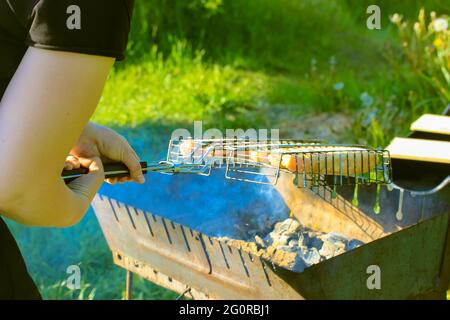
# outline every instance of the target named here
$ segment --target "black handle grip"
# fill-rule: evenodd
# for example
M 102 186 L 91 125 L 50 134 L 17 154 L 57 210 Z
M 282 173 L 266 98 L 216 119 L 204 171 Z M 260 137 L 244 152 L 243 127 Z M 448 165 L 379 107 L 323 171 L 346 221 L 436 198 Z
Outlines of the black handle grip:
M 129 171 L 126 165 L 122 163 L 107 163 L 103 165 L 105 174 L 105 178 L 125 177 L 129 176 Z M 81 168 L 70 170 L 63 170 L 61 175 L 65 182 L 68 183 L 79 177 L 84 174 L 88 174 L 89 170 L 88 168 L 80 167 Z M 145 169 L 147 168 L 147 162 L 143 161 L 145 162 L 140 162 L 142 168 Z M 146 174 L 148 170 L 143 170 L 143 173 Z

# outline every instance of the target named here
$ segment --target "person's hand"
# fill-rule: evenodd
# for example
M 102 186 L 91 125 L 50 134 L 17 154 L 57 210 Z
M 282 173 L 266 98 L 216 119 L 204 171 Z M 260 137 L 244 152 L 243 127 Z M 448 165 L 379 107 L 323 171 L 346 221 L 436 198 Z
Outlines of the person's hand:
M 112 162 L 122 162 L 127 166 L 130 172 L 130 177 L 112 178 L 105 180 L 109 183 L 121 183 L 130 181 L 134 181 L 141 184 L 145 182 L 145 180 L 139 160 L 139 158 L 136 153 L 126 140 L 126 139 L 111 129 L 106 127 L 95 124 L 90 122 L 86 127 L 75 145 L 69 153 L 75 158 L 71 158 L 66 159 L 65 167 L 72 167 L 72 169 L 79 167 L 76 158 L 89 158 L 100 157 L 103 163 Z
M 70 155 L 66 158 L 64 166 L 64 170 L 72 170 L 80 168 L 81 164 L 79 159 L 76 157 L 72 155 Z
M 85 158 L 75 158 L 68 156 L 70 165 L 79 167 L 82 166 L 89 169 L 89 173 L 81 176 L 74 180 L 70 182 L 67 186 L 76 194 L 80 197 L 82 197 L 90 202 L 91 202 L 102 183 L 104 178 L 104 171 L 101 159 L 99 157 Z M 66 160 L 66 164 L 68 163 Z

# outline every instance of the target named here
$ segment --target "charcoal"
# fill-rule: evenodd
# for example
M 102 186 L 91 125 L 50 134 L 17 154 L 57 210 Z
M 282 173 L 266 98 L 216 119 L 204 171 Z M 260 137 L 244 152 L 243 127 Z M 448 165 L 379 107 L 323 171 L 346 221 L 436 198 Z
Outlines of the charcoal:
M 333 234 L 325 234 L 321 236 L 321 238 L 324 242 L 324 244 L 321 249 L 320 251 L 321 255 L 328 259 L 343 253 L 346 252 L 346 248 L 348 243 L 348 239 L 340 235 L 332 233 Z
M 301 242 L 304 246 L 317 248 L 319 250 L 321 249 L 323 244 L 323 240 L 318 237 L 317 236 L 317 232 L 315 235 L 313 232 L 309 231 L 299 232 L 299 242 Z
M 280 222 L 276 223 L 273 231 L 271 232 L 274 234 L 278 234 L 291 235 L 297 232 L 301 227 L 300 223 L 296 220 L 290 218 Z
M 304 252 L 303 259 L 304 261 L 306 266 L 308 267 L 315 264 L 319 263 L 321 260 L 321 256 L 319 252 L 316 248 L 312 248 L 305 253 Z
M 272 241 L 271 245 L 275 247 L 284 246 L 286 246 L 287 245 L 290 238 L 291 237 L 289 237 L 285 235 L 281 235 L 277 237 L 273 237 L 273 241 Z
M 288 242 L 288 246 L 292 248 L 298 248 L 299 246 L 299 241 L 294 239 L 292 239 Z
M 303 226 L 296 220 L 290 218 L 275 224 L 273 230 L 263 238 L 257 235 L 254 236 L 255 242 L 249 242 L 227 238 L 219 239 L 229 244 L 262 257 L 281 267 L 297 272 L 301 272 L 306 268 L 325 260 L 329 259 L 365 244 L 359 240 L 349 239 L 337 233 L 328 233 L 316 232 Z
M 278 250 L 280 250 L 286 252 L 294 253 L 298 253 L 298 247 L 284 246 L 279 246 L 275 248 Z

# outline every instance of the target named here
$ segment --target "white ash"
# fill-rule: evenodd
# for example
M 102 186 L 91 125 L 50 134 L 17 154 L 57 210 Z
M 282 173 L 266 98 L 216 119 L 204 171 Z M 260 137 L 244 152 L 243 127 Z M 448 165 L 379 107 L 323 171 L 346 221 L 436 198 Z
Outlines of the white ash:
M 272 232 L 263 238 L 255 236 L 255 242 L 248 242 L 226 238 L 219 239 L 257 255 L 268 259 L 280 266 L 296 272 L 302 272 L 304 269 L 353 249 L 363 244 L 361 241 L 349 239 L 336 233 L 327 233 L 315 232 L 301 225 L 297 220 L 289 218 L 281 222 L 276 223 Z

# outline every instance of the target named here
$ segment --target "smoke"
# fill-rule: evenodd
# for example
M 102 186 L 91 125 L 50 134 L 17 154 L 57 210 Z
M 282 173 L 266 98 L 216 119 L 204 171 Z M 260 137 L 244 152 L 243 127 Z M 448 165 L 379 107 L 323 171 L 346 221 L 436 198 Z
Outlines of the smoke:
M 286 219 L 289 215 L 289 210 L 278 193 L 272 186 L 225 179 L 225 169 L 217 169 L 212 172 L 211 176 L 183 175 L 183 174 L 171 176 L 154 173 L 148 173 L 147 181 L 144 185 L 130 184 L 114 186 L 104 185 L 100 191 L 100 193 L 135 207 L 169 219 L 211 236 L 222 237 L 228 237 L 245 240 L 253 240 L 255 235 L 267 234 L 276 222 Z
M 214 169 L 210 176 L 189 175 L 181 174 L 172 176 L 148 172 L 145 185 L 139 185 L 132 183 L 121 185 L 112 186 L 105 184 L 101 187 L 100 193 L 132 206 L 169 219 L 211 236 L 221 237 L 225 236 L 237 239 L 248 240 L 254 240 L 254 234 L 266 234 L 276 222 L 286 219 L 289 215 L 289 210 L 280 195 L 272 186 L 231 180 L 225 178 L 225 169 Z M 160 142 L 170 140 L 170 134 L 150 130 L 132 131 L 133 135 L 130 139 L 142 158 L 151 161 L 165 158 L 166 146 Z M 256 175 L 244 176 L 233 174 L 236 178 L 251 178 L 263 182 L 268 182 L 265 177 Z M 126 136 L 131 133 L 122 132 Z

